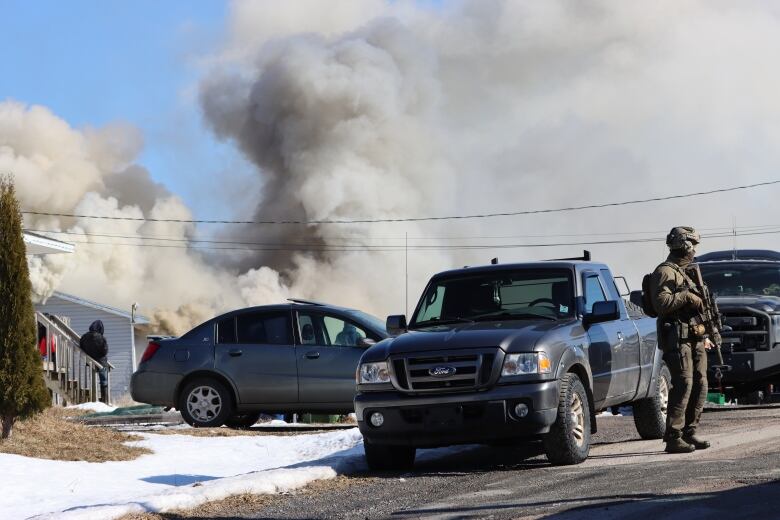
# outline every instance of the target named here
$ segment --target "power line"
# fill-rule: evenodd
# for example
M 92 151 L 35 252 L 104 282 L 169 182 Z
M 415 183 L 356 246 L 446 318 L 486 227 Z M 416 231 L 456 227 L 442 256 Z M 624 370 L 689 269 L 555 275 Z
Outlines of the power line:
M 355 240 L 354 244 L 338 244 L 326 243 L 334 237 L 323 237 L 323 242 L 266 242 L 217 240 L 149 235 L 137 235 L 94 233 L 78 231 L 58 231 L 34 229 L 27 229 L 31 232 L 72 235 L 84 237 L 114 238 L 136 240 L 146 240 L 192 244 L 208 244 L 277 247 L 310 248 L 314 249 L 331 248 L 343 249 L 406 248 L 405 237 L 386 237 L 385 240 L 404 240 L 404 243 L 379 245 L 367 244 L 363 240 L 370 239 L 370 237 L 353 237 L 348 240 Z M 566 237 L 607 236 L 635 235 L 652 233 L 656 235 L 651 241 L 659 241 L 664 239 L 657 236 L 665 235 L 666 231 L 636 231 L 632 232 L 622 232 L 551 235 L 524 235 L 485 237 L 481 236 L 451 237 L 417 237 L 421 240 L 451 240 L 456 239 L 471 240 L 525 238 Z M 502 247 L 502 244 L 455 245 L 455 246 L 440 245 L 412 244 L 411 248 L 485 247 L 483 248 Z M 780 229 L 780 224 L 738 227 L 735 230 L 742 231 L 742 235 L 755 231 L 776 229 Z M 727 234 L 733 236 L 734 228 L 698 228 L 702 231 L 711 231 L 720 233 L 703 234 L 706 237 L 719 237 Z M 606 241 L 566 243 L 562 245 L 587 245 L 601 243 Z M 98 243 L 88 241 L 83 243 Z
M 314 220 L 261 220 L 257 221 L 165 219 L 141 217 L 126 217 L 29 211 L 24 211 L 21 213 L 31 215 L 128 221 L 211 224 L 247 224 L 270 225 L 301 225 L 324 224 L 362 224 L 412 222 L 452 220 L 474 219 L 542 214 L 604 208 L 695 197 L 755 188 L 778 184 L 780 179 L 758 183 L 682 194 L 625 201 L 558 208 L 477 214 L 440 216 L 368 219 L 336 219 Z
M 263 247 L 225 247 L 131 243 L 80 241 L 72 241 L 77 244 L 135 247 L 168 248 L 198 250 L 221 251 L 272 252 L 280 251 L 315 252 L 403 252 L 406 248 L 402 246 L 327 246 L 317 249 L 306 246 L 282 245 Z M 409 250 L 427 251 L 482 250 L 536 248 L 550 247 L 607 245 L 665 242 L 665 237 L 657 238 L 643 238 L 599 241 L 588 241 L 521 244 L 458 245 L 413 245 L 408 247 Z M 780 234 L 780 229 L 776 230 L 740 233 L 736 236 L 746 236 L 776 234 Z M 719 238 L 729 238 L 733 237 L 733 232 L 728 232 L 701 236 L 706 239 Z

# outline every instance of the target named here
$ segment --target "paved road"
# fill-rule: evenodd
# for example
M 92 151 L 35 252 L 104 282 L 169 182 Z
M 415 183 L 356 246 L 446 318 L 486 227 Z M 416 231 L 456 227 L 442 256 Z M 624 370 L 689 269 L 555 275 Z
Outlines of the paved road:
M 601 417 L 590 458 L 579 466 L 550 467 L 537 445 L 520 449 L 505 449 L 478 447 L 433 460 L 424 453 L 410 474 L 360 474 L 317 485 L 317 492 L 300 492 L 261 504 L 224 511 L 224 518 L 512 518 L 597 519 L 627 518 L 638 519 L 780 518 L 780 409 L 764 409 L 705 413 L 701 430 L 714 443 L 712 448 L 691 454 L 673 456 L 663 453 L 661 441 L 642 441 L 637 437 L 631 417 Z

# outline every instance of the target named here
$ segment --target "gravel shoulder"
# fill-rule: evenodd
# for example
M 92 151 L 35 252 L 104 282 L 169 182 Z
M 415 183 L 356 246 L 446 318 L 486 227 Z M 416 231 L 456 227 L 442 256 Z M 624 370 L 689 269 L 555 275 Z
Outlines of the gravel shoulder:
M 599 432 L 594 436 L 590 459 L 578 466 L 552 467 L 546 461 L 537 443 L 517 448 L 475 447 L 433 459 L 423 453 L 413 472 L 406 474 L 359 473 L 315 484 L 290 494 L 259 498 L 221 501 L 193 511 L 138 517 L 147 520 L 190 518 L 501 518 L 622 518 L 628 516 L 639 518 L 691 518 L 690 511 L 696 519 L 728 514 L 730 518 L 748 518 L 760 514 L 772 516 L 780 505 L 780 409 L 726 411 L 704 415 L 700 431 L 714 443 L 710 449 L 686 455 L 664 454 L 662 441 L 643 441 L 637 436 L 631 417 L 599 417 Z

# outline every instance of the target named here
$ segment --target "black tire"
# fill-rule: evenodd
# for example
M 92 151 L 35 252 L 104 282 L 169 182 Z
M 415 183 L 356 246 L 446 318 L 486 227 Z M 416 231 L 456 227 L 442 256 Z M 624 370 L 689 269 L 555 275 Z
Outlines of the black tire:
M 184 420 L 193 427 L 220 427 L 233 415 L 233 402 L 231 393 L 221 382 L 210 378 L 199 378 L 188 383 L 182 390 L 179 400 L 179 410 Z
M 586 460 L 589 452 L 591 431 L 591 417 L 586 390 L 576 374 L 569 373 L 561 379 L 559 394 L 559 402 L 556 421 L 551 427 L 549 432 L 543 436 L 544 450 L 549 461 L 555 465 L 567 465 L 578 464 Z
M 367 462 L 370 469 L 376 471 L 401 471 L 413 468 L 416 451 L 416 448 L 405 446 L 381 445 L 374 444 L 369 442 L 364 439 L 364 449 Z
M 249 413 L 236 414 L 231 416 L 226 420 L 225 425 L 234 429 L 248 429 L 260 420 L 261 412 L 247 412 Z
M 635 426 L 641 438 L 646 440 L 653 439 L 663 439 L 666 429 L 666 421 L 668 404 L 669 392 L 671 388 L 671 373 L 663 362 L 651 396 L 633 403 L 633 411 Z

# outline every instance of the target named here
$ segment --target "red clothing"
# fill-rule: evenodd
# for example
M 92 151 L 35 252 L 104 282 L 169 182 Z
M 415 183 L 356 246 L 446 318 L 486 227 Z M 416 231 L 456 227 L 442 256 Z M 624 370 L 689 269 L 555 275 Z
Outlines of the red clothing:
M 46 338 L 45 336 L 40 339 L 38 346 L 40 352 L 43 357 L 47 356 L 46 342 Z M 56 353 L 56 339 L 53 335 L 50 340 L 50 349 L 52 354 Z

